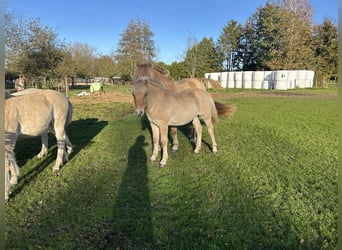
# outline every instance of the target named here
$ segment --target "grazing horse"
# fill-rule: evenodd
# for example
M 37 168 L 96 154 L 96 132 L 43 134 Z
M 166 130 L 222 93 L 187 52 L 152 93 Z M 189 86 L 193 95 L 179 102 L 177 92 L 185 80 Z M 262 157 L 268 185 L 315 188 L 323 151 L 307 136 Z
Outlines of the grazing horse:
M 199 89 L 206 90 L 205 85 L 200 81 L 194 78 L 186 78 L 179 81 L 175 82 L 171 79 L 169 71 L 153 63 L 146 63 L 142 64 L 138 64 L 133 74 L 133 80 L 143 77 L 147 77 L 150 79 L 158 80 L 159 82 L 164 84 L 167 89 L 173 92 L 179 92 L 183 91 L 187 89 Z M 219 117 L 228 118 L 232 117 L 236 110 L 235 106 L 226 105 L 215 101 L 215 106 L 218 113 Z M 178 146 L 177 129 L 176 127 L 171 127 L 172 142 L 173 144 L 171 149 L 175 151 L 178 150 Z M 195 134 L 193 129 L 191 129 L 190 140 L 194 142 Z
M 192 122 L 197 135 L 196 146 L 194 152 L 199 153 L 201 147 L 202 127 L 199 118 L 200 116 L 205 123 L 212 141 L 212 149 L 213 153 L 217 153 L 217 144 L 214 135 L 213 125 L 218 119 L 217 113 L 214 102 L 210 95 L 204 89 L 188 89 L 181 92 L 175 93 L 164 88 L 163 89 L 158 81 L 145 78 L 139 78 L 133 82 L 132 90 L 135 106 L 135 111 L 138 116 L 141 116 L 145 113 L 151 125 L 153 141 L 153 152 L 150 158 L 151 161 L 155 161 L 158 154 L 158 149 L 159 137 L 162 148 L 162 158 L 160 162 L 160 166 L 165 166 L 168 158 L 167 145 L 167 138 L 168 126 L 180 126 Z
M 57 91 L 49 90 L 24 90 L 16 95 L 12 95 L 6 92 L 5 101 L 5 175 L 6 191 L 5 196 L 8 200 L 8 193 L 10 186 L 16 184 L 19 173 L 19 169 L 16 163 L 14 155 L 14 149 L 18 138 L 25 137 L 42 136 L 42 148 L 37 157 L 41 157 L 47 154 L 48 142 L 48 132 L 52 132 L 56 136 L 58 149 L 57 156 L 53 171 L 58 171 L 59 169 L 67 159 L 68 154 L 72 152 L 72 145 L 65 131 L 66 126 L 71 123 L 73 111 L 70 101 L 63 95 Z

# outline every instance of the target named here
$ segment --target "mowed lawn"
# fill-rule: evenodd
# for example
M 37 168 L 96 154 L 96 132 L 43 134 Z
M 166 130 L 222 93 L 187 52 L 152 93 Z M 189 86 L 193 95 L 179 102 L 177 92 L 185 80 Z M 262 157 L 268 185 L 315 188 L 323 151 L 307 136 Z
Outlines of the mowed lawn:
M 51 172 L 56 155 L 56 145 L 54 137 L 49 137 L 50 146 L 49 155 L 43 159 L 37 159 L 36 155 L 40 149 L 40 137 L 18 141 L 16 155 L 21 173 L 18 185 L 13 188 L 6 209 L 6 249 L 335 249 L 337 245 L 337 104 L 334 90 L 252 91 L 248 92 L 221 90 L 211 92 L 215 100 L 237 106 L 237 111 L 231 120 L 221 120 L 214 126 L 219 152 L 214 156 L 210 151 L 210 138 L 204 125 L 203 130 L 203 143 L 201 153 L 195 155 L 187 138 L 188 130 L 186 125 L 177 131 L 181 146 L 178 152 L 172 153 L 165 168 L 149 161 L 152 149 L 151 138 L 148 122 L 135 116 L 133 102 L 122 102 L 120 98 L 102 102 L 101 96 L 89 96 L 81 102 L 74 102 L 74 120 L 67 130 L 75 149 L 58 174 Z M 107 96 L 117 93 L 130 99 L 129 86 L 107 88 Z M 71 100 L 77 100 L 75 90 Z

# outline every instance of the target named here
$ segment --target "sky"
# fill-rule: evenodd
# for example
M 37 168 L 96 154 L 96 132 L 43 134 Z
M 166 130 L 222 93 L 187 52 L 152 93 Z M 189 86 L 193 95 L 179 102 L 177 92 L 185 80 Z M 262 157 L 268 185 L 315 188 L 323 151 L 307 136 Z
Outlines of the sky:
M 175 61 L 182 61 L 184 53 L 187 48 L 187 40 L 194 37 L 199 41 L 205 37 L 212 38 L 216 42 L 224 26 L 232 19 L 243 25 L 247 19 L 255 13 L 258 8 L 264 6 L 267 0 L 142 0 L 85 0 L 81 1 L 65 0 L 52 1 L 46 0 L 6 0 L 6 13 L 13 13 L 25 19 L 32 18 L 40 18 L 41 24 L 51 27 L 56 33 L 59 39 L 74 43 L 84 43 L 96 48 L 99 55 L 107 55 L 115 51 L 117 44 L 130 21 L 139 19 L 146 22 L 150 27 L 157 50 L 157 61 L 168 63 Z M 314 13 L 313 22 L 320 25 L 324 19 L 329 18 L 337 25 L 338 21 L 338 0 L 309 0 L 313 8 Z

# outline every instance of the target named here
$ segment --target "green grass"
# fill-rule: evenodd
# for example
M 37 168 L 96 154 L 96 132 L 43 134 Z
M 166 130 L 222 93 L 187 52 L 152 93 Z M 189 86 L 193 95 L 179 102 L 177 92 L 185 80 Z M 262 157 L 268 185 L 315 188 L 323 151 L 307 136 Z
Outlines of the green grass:
M 16 153 L 21 172 L 18 185 L 14 187 L 10 200 L 6 207 L 6 248 L 11 249 L 111 249 L 209 249 L 335 249 L 337 245 L 337 108 L 335 98 L 249 97 L 236 97 L 228 99 L 222 97 L 219 101 L 236 105 L 238 110 L 231 121 L 221 120 L 214 126 L 219 151 L 217 155 L 212 154 L 207 145 L 211 141 L 204 126 L 202 151 L 199 155 L 192 154 L 192 147 L 187 140 L 187 127 L 179 129 L 180 151 L 171 154 L 166 168 L 159 168 L 158 163 L 150 163 L 149 158 L 152 148 L 148 123 L 132 114 L 132 104 L 112 103 L 74 106 L 75 120 L 68 129 L 69 136 L 74 145 L 74 150 L 68 162 L 57 175 L 51 171 L 57 151 L 53 137 L 49 137 L 50 145 L 49 155 L 44 159 L 37 159 L 35 155 L 40 149 L 40 138 L 29 139 L 18 142 Z

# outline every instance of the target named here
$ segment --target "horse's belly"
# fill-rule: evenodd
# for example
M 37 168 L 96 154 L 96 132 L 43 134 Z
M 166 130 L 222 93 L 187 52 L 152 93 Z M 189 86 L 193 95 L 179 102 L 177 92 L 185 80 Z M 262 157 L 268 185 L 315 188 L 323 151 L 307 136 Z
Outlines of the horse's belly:
M 45 132 L 49 129 L 50 126 L 52 121 L 52 117 L 49 115 L 43 115 L 41 116 L 37 116 L 30 119 L 21 119 L 20 123 L 19 124 L 19 131 L 18 131 L 21 137 L 34 136 L 38 136 Z
M 184 114 L 178 113 L 180 114 L 173 115 L 171 119 L 169 121 L 169 125 L 172 126 L 181 126 L 187 124 L 192 121 L 196 116 L 197 118 L 197 114 L 193 113 L 189 114 Z

